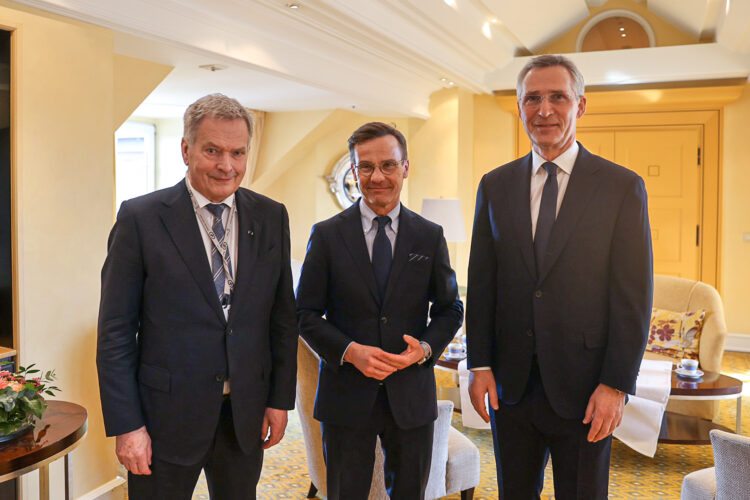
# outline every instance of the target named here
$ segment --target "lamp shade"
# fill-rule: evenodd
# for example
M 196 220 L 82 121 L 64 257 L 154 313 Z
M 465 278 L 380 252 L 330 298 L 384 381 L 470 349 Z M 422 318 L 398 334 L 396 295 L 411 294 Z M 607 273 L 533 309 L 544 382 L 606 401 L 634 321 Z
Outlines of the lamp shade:
M 460 200 L 456 199 L 442 198 L 438 199 L 428 198 L 424 198 L 422 208 L 421 215 L 427 219 L 442 226 L 446 241 L 451 242 L 462 242 L 466 241 L 466 234 Z

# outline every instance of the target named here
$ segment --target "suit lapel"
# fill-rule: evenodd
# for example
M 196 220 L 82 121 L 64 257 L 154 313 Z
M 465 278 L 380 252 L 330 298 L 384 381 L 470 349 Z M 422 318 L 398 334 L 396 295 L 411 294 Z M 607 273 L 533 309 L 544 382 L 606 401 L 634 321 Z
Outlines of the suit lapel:
M 225 318 L 217 297 L 207 256 L 194 211 L 184 180 L 173 187 L 174 197 L 166 202 L 160 216 L 179 254 L 195 280 L 208 303 L 223 322 Z
M 518 244 L 523 260 L 532 279 L 536 280 L 537 272 L 534 254 L 532 234 L 532 227 L 530 207 L 530 185 L 532 165 L 531 154 L 530 152 L 522 161 L 513 166 L 513 180 L 507 194 L 509 198 L 512 216 L 515 228 L 515 235 L 514 239 Z
M 394 254 L 383 303 L 390 297 L 397 283 L 400 283 L 400 275 L 403 271 L 408 261 L 408 257 L 417 239 L 418 226 L 416 224 L 416 215 L 401 204 L 399 217 L 398 232 L 396 238 Z
M 261 214 L 258 213 L 256 202 L 251 192 L 239 188 L 235 195 L 238 210 L 237 257 L 235 272 L 235 287 L 232 300 L 241 300 L 249 291 L 249 284 L 251 280 L 252 271 L 258 259 L 258 246 L 263 228 Z
M 548 245 L 547 255 L 543 262 L 538 281 L 540 283 L 544 280 L 557 260 L 582 216 L 598 185 L 596 174 L 599 168 L 591 159 L 591 154 L 579 144 L 579 153 L 573 168 L 559 213 L 553 226 Z
M 358 202 L 338 216 L 342 219 L 338 226 L 343 242 L 354 262 L 356 268 L 361 275 L 372 294 L 376 302 L 380 302 L 379 294 L 375 278 L 365 240 L 362 225 L 361 217 Z

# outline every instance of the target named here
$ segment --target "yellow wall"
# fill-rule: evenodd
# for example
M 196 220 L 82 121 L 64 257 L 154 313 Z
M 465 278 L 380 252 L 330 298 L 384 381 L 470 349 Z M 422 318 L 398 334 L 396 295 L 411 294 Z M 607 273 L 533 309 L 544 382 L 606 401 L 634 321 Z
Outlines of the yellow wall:
M 750 171 L 748 167 L 747 138 L 750 134 L 750 125 L 747 121 L 747 117 L 750 113 L 750 85 L 746 85 L 744 93 L 737 102 L 727 105 L 724 114 L 723 151 L 723 169 L 722 190 L 723 194 L 721 227 L 722 241 L 721 274 L 721 290 L 726 310 L 728 332 L 750 334 L 750 315 L 748 315 L 748 303 L 750 303 L 750 242 L 743 242 L 743 233 L 750 232 Z
M 83 442 L 72 454 L 75 465 L 73 483 L 76 496 L 84 494 L 114 479 L 117 472 L 113 441 L 104 437 L 95 366 L 96 328 L 100 287 L 99 274 L 105 255 L 107 236 L 113 221 L 113 127 L 117 97 L 133 102 L 132 85 L 116 94 L 115 83 L 116 56 L 113 52 L 113 33 L 108 30 L 0 1 L 0 25 L 14 30 L 12 44 L 12 123 L 16 337 L 21 363 L 34 363 L 45 369 L 56 369 L 62 391 L 58 398 L 83 405 L 89 411 L 88 434 Z M 134 63 L 118 70 L 122 77 L 142 83 L 139 74 L 154 66 Z M 23 485 L 25 498 L 36 498 L 37 483 L 35 472 L 24 477 Z M 60 480 L 61 460 L 52 465 L 53 479 L 51 490 L 58 493 L 64 491 Z M 156 82 L 152 73 L 139 88 L 143 99 Z

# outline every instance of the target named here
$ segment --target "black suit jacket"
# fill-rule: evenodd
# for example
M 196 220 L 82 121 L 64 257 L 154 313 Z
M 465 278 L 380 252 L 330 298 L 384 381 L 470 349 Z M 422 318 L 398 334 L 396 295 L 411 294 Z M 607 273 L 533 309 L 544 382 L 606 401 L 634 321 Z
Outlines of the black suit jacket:
M 204 456 L 214 438 L 222 402 L 223 381 L 230 377 L 233 418 L 238 441 L 246 453 L 260 444 L 260 431 L 265 408 L 293 409 L 296 378 L 296 329 L 292 279 L 290 270 L 288 217 L 283 205 L 241 187 L 236 193 L 238 212 L 238 250 L 236 284 L 228 322 L 218 301 L 207 256 L 184 180 L 174 186 L 123 203 L 109 238 L 107 258 L 103 267 L 97 353 L 101 400 L 106 432 L 109 436 L 127 433 L 145 424 L 152 440 L 153 454 L 160 459 L 179 464 L 194 464 Z
M 559 213 L 553 227 L 542 269 L 536 270 L 531 229 L 530 194 L 531 154 L 491 171 L 483 177 L 478 191 L 468 276 L 467 317 L 468 358 L 470 367 L 491 366 L 503 401 L 511 405 L 519 401 L 526 386 L 533 355 L 537 355 L 543 386 L 553 408 L 561 417 L 582 419 L 590 396 L 600 382 L 632 395 L 647 336 L 652 300 L 652 253 L 645 187 L 641 178 L 632 171 L 589 153 L 581 145 Z
M 315 418 L 323 422 L 353 427 L 370 417 L 380 385 L 378 380 L 366 377 L 350 363 L 339 364 L 350 341 L 377 347 L 392 353 L 400 353 L 407 347 L 401 335 L 408 334 L 430 344 L 433 354 L 431 361 L 395 372 L 384 380 L 393 417 L 399 427 L 407 429 L 427 424 L 437 417 L 434 363 L 462 323 L 463 306 L 458 297 L 455 275 L 450 265 L 448 252 L 441 227 L 412 212 L 402 205 L 392 266 L 383 303 L 381 303 L 364 236 L 359 207 L 357 203 L 343 212 L 313 226 L 297 292 L 298 321 L 301 335 L 321 357 L 320 374 L 314 413 Z

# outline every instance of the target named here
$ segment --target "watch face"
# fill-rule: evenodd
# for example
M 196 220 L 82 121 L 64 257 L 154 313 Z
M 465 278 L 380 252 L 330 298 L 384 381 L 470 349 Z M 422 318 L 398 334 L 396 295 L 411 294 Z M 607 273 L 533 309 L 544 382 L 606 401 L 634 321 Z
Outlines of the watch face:
M 332 170 L 331 174 L 326 176 L 329 185 L 329 189 L 342 209 L 346 209 L 357 201 L 361 196 L 361 192 L 353 174 L 351 167 L 351 162 L 349 153 L 347 152 L 337 161 Z

